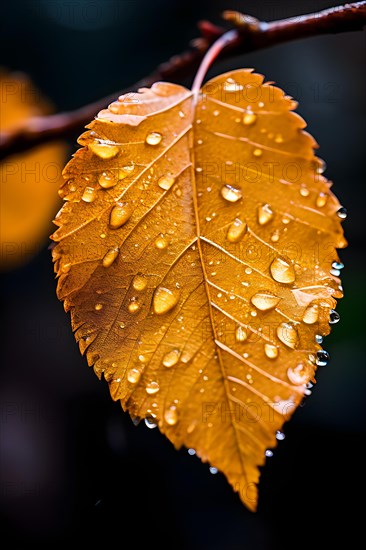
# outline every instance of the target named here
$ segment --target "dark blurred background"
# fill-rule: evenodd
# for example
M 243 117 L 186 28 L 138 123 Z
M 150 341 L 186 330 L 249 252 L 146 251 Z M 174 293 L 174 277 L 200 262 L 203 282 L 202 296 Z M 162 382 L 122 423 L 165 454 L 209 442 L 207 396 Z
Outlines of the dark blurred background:
M 244 508 L 221 474 L 211 475 L 207 467 L 183 450 L 178 453 L 157 431 L 134 425 L 110 398 L 106 383 L 99 382 L 80 355 L 70 330 L 69 319 L 56 297 L 53 270 L 47 241 L 36 256 L 22 268 L 2 275 L 0 292 L 2 322 L 0 408 L 0 509 L 2 538 L 9 536 L 16 548 L 31 543 L 45 544 L 68 543 L 79 537 L 85 545 L 99 542 L 125 548 L 127 532 L 135 545 L 185 549 L 272 549 L 313 545 L 322 534 L 329 545 L 342 536 L 354 538 L 361 527 L 357 499 L 363 500 L 366 388 L 364 319 L 365 305 L 363 261 L 365 205 L 364 177 L 365 97 L 365 34 L 354 32 L 297 41 L 216 64 L 211 74 L 238 67 L 253 67 L 299 100 L 299 112 L 307 121 L 309 130 L 321 145 L 319 155 L 327 161 L 327 177 L 335 181 L 334 190 L 350 214 L 344 225 L 350 246 L 340 254 L 346 266 L 343 279 L 346 296 L 337 307 L 343 321 L 334 328 L 324 347 L 331 353 L 331 363 L 318 374 L 318 385 L 304 408 L 300 408 L 286 428 L 286 440 L 280 444 L 262 472 L 258 514 L 252 514 Z M 337 5 L 327 1 L 240 1 L 202 0 L 170 1 L 58 0 L 18 1 L 2 3 L 0 29 L 0 66 L 29 73 L 38 87 L 52 100 L 58 110 L 73 109 L 132 84 L 174 54 L 184 50 L 190 40 L 198 35 L 195 24 L 202 17 L 219 23 L 222 9 L 235 9 L 268 21 Z

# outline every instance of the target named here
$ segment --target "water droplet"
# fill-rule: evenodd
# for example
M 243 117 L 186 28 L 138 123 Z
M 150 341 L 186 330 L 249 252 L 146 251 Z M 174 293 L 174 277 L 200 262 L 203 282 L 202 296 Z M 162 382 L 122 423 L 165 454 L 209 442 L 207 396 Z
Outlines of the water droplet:
M 82 199 L 84 202 L 91 203 L 95 200 L 97 196 L 96 193 L 95 189 L 91 187 L 86 187 L 82 196 Z
M 113 172 L 109 171 L 103 171 L 99 176 L 98 181 L 101 187 L 106 188 L 104 189 L 110 188 L 116 185 L 117 181 L 117 179 Z
M 253 156 L 257 157 L 261 157 L 263 153 L 263 151 L 259 148 L 255 148 L 253 152 Z
M 276 432 L 276 439 L 279 441 L 283 441 L 285 439 L 285 435 L 282 431 L 278 430 Z
M 316 201 L 316 206 L 320 208 L 324 207 L 327 202 L 328 198 L 328 194 L 324 193 L 325 192 L 320 192 L 317 197 L 315 203 Z
M 160 389 L 159 384 L 155 381 L 151 381 L 146 384 L 145 390 L 148 395 L 152 395 L 156 394 L 159 390 Z
M 298 334 L 296 328 L 290 323 L 284 322 L 279 325 L 277 329 L 277 335 L 280 341 L 290 348 L 295 349 L 298 343 Z
M 180 351 L 178 349 L 174 349 L 166 354 L 163 359 L 163 365 L 168 368 L 169 368 L 177 364 L 179 360 L 180 355 Z
M 120 149 L 116 146 L 111 145 L 106 143 L 105 144 L 96 142 L 93 143 L 88 145 L 89 149 L 95 154 L 99 157 L 103 159 L 109 159 L 113 158 L 118 154 L 119 150 Z
M 157 427 L 157 424 L 155 418 L 151 416 L 147 417 L 146 417 L 144 421 L 146 426 L 150 429 L 153 429 Z
M 344 268 L 344 264 L 340 262 L 334 261 L 332 264 L 332 268 L 336 269 L 337 270 L 342 270 Z
M 213 112 L 213 116 L 217 117 L 218 115 L 219 117 L 220 111 L 218 110 L 214 110 Z
M 128 307 L 128 311 L 131 313 L 136 313 L 140 308 L 140 306 L 138 302 L 137 301 L 133 301 L 129 303 Z
M 178 413 L 176 408 L 173 404 L 173 406 L 171 406 L 166 410 L 164 414 L 164 418 L 167 424 L 171 426 L 174 426 L 178 421 Z
M 273 457 L 273 451 L 269 449 L 268 448 L 265 452 L 265 456 L 268 457 Z
M 185 114 L 183 111 L 179 111 L 179 113 L 178 113 L 180 118 L 185 118 L 186 115 Z
M 128 370 L 127 375 L 127 379 L 129 383 L 134 384 L 138 383 L 141 377 L 141 372 L 139 369 L 135 368 L 132 368 Z
M 289 367 L 287 371 L 287 375 L 291 383 L 295 385 L 303 385 L 307 383 L 308 382 L 309 374 L 309 369 L 303 364 L 298 364 L 295 368 Z
M 145 140 L 148 145 L 154 146 L 158 145 L 161 141 L 162 140 L 162 136 L 160 133 L 156 132 L 151 132 L 146 136 L 146 140 Z
M 133 288 L 137 291 L 142 291 L 146 288 L 147 284 L 147 278 L 144 276 L 140 274 L 137 274 L 134 278 L 132 284 Z
M 235 81 L 234 79 L 230 78 L 228 78 L 224 83 L 223 87 L 225 92 L 237 92 L 243 90 L 243 86 Z
M 160 249 L 164 249 L 166 248 L 168 244 L 165 238 L 161 236 L 156 239 L 154 244 L 156 248 Z
M 218 473 L 218 469 L 215 467 L 211 467 L 213 466 L 209 467 L 209 470 L 211 474 L 216 475 Z
M 166 313 L 175 307 L 178 302 L 180 294 L 178 290 L 174 289 L 173 291 L 164 287 L 158 287 L 155 291 L 153 299 L 153 304 L 154 312 L 159 315 Z
M 303 321 L 307 324 L 313 324 L 317 322 L 319 317 L 319 306 L 316 304 L 310 304 L 306 309 L 303 315 Z
M 264 346 L 265 355 L 270 359 L 276 359 L 278 356 L 279 351 L 277 347 L 275 345 L 266 343 Z
M 112 209 L 110 214 L 109 225 L 111 229 L 117 229 L 124 225 L 128 221 L 132 214 L 132 210 L 128 203 L 124 202 L 125 203 L 121 202 L 116 204 Z
M 256 122 L 257 118 L 257 115 L 254 113 L 250 111 L 248 111 L 244 114 L 243 119 L 243 124 L 248 126 L 252 125 Z
M 245 268 L 245 272 L 248 276 L 249 275 L 252 273 L 252 268 L 248 267 Z
M 339 277 L 341 272 L 340 271 L 340 270 L 332 268 L 331 270 L 330 268 L 330 274 L 335 276 L 338 277 Z
M 166 175 L 159 178 L 158 183 L 159 187 L 163 189 L 164 190 L 168 190 L 171 188 L 175 181 L 175 179 L 174 177 L 169 175 Z
M 251 302 L 255 307 L 261 311 L 267 311 L 277 306 L 280 301 L 280 298 L 268 292 L 260 292 L 251 297 Z
M 341 219 L 346 219 L 347 217 L 347 212 L 346 208 L 342 207 L 337 211 L 338 218 L 339 217 Z
M 335 324 L 339 322 L 340 320 L 340 315 L 333 309 L 330 310 L 329 324 Z
M 310 193 L 309 189 L 305 186 L 301 185 L 303 186 L 301 186 L 299 191 L 301 196 L 306 197 L 308 197 Z
M 274 214 L 270 205 L 268 204 L 263 204 L 258 207 L 257 212 L 258 223 L 261 225 L 264 225 L 268 223 L 272 220 Z
M 105 268 L 110 267 L 116 259 L 119 253 L 119 249 L 118 247 L 114 247 L 114 248 L 109 249 L 103 258 L 102 263 Z
M 271 264 L 270 268 L 271 274 L 274 280 L 281 283 L 289 284 L 295 282 L 295 272 L 293 266 L 290 261 L 285 260 L 280 258 L 275 258 Z
M 102 310 L 103 306 L 101 303 L 97 303 L 94 307 L 95 310 L 98 311 Z
M 188 453 L 190 456 L 194 456 L 196 453 L 195 449 L 191 448 L 189 450 L 188 448 Z
M 321 344 L 323 341 L 323 336 L 317 334 L 316 336 L 315 334 L 315 339 L 316 343 Z
M 228 229 L 227 234 L 227 240 L 230 242 L 235 243 L 239 242 L 247 231 L 247 225 L 244 221 L 243 223 L 239 218 L 236 218 L 231 224 Z
M 274 139 L 275 142 L 278 143 L 282 143 L 284 140 L 282 135 L 280 134 L 276 134 L 275 138 Z
M 221 196 L 226 200 L 229 202 L 235 203 L 236 202 L 242 198 L 242 193 L 241 189 L 239 189 L 227 184 L 225 184 L 221 189 Z
M 247 333 L 243 327 L 242 326 L 238 326 L 240 327 L 237 327 L 235 335 L 236 339 L 236 341 L 240 342 L 244 342 L 245 341 L 247 337 Z
M 316 361 L 317 366 L 326 366 L 330 358 L 329 354 L 327 351 L 323 350 L 319 350 L 318 352 L 317 350 Z
M 280 237 L 280 235 L 279 230 L 275 230 L 272 234 L 271 237 L 271 241 L 274 242 L 278 242 Z

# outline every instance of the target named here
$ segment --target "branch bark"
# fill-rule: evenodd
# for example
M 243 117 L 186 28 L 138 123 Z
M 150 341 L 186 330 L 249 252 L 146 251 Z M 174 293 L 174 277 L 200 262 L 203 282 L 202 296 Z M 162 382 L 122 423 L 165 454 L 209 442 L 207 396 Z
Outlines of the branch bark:
M 213 43 L 228 30 L 206 21 L 202 21 L 197 24 L 202 36 L 192 42 L 190 49 L 160 65 L 154 72 L 128 88 L 77 110 L 53 115 L 28 119 L 24 125 L 8 131 L 0 133 L 0 160 L 12 154 L 19 153 L 46 142 L 73 137 L 81 132 L 82 128 L 103 108 L 122 94 L 145 86 L 149 87 L 155 82 L 161 80 L 178 81 L 196 71 L 203 57 Z M 314 13 L 267 23 L 236 12 L 224 12 L 224 18 L 234 24 L 237 30 L 221 55 L 220 58 L 246 53 L 290 41 L 312 36 L 362 30 L 366 23 L 366 1 L 344 5 Z

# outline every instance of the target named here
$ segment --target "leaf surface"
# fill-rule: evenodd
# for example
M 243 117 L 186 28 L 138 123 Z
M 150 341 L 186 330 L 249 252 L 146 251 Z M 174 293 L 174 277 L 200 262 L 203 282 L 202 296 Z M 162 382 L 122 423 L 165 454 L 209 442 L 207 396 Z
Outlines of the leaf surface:
M 175 84 L 159 83 L 134 95 L 122 96 L 92 122 L 78 141 L 83 146 L 65 168 L 62 192 L 67 202 L 54 222 L 59 226 L 53 237 L 58 243 L 53 252 L 58 281 L 58 296 L 71 313 L 73 329 L 81 350 L 97 373 L 109 382 L 111 394 L 134 417 L 145 418 L 150 426 L 157 424 L 178 449 L 182 444 L 223 472 L 248 508 L 256 509 L 259 467 L 264 464 L 267 449 L 276 446 L 276 436 L 308 391 L 307 384 L 314 380 L 317 353 L 322 349 L 314 336 L 328 334 L 337 296 L 341 297 L 339 273 L 331 264 L 339 261 L 335 248 L 345 246 L 339 213 L 340 205 L 330 190 L 330 183 L 322 175 L 322 162 L 314 156 L 315 140 L 302 130 L 306 123 L 291 110 L 297 105 L 279 89 L 263 82 L 263 77 L 246 69 L 219 76 L 205 85 L 196 105 L 191 92 Z

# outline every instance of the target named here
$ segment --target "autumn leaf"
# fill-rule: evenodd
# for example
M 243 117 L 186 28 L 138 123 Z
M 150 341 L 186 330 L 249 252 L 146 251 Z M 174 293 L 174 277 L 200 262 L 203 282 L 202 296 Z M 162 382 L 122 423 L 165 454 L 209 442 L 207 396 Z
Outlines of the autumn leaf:
M 0 230 L 1 242 L 0 269 L 8 269 L 17 267 L 31 259 L 47 241 L 50 228 L 50 221 L 56 210 L 59 200 L 57 193 L 61 179 L 61 170 L 66 157 L 66 147 L 60 143 L 41 146 L 30 152 L 19 155 L 13 155 L 0 164 Z M 3 70 L 0 74 L 1 110 L 1 131 L 6 133 L 29 118 L 49 113 L 50 106 L 25 75 L 9 74 Z
M 329 323 L 338 321 L 335 298 L 342 297 L 339 276 L 340 263 L 334 247 L 345 247 L 340 221 L 346 216 L 322 173 L 323 163 L 314 156 L 315 140 L 303 130 L 305 122 L 292 111 L 297 104 L 279 89 L 263 82 L 263 77 L 246 69 L 218 76 L 205 85 L 198 99 L 183 87 L 163 82 L 122 97 L 100 113 L 79 140 L 82 147 L 65 169 L 62 193 L 67 202 L 54 222 L 59 226 L 52 238 L 58 243 L 53 252 L 58 281 L 58 295 L 71 314 L 72 326 L 81 350 L 100 378 L 103 374 L 109 384 L 111 393 L 133 417 L 145 418 L 148 427 L 158 426 L 178 449 L 183 445 L 196 450 L 197 456 L 223 472 L 248 509 L 256 509 L 259 468 L 282 437 L 282 426 L 309 391 L 317 365 L 326 364 L 327 354 L 320 348 L 321 337 L 329 333 Z

